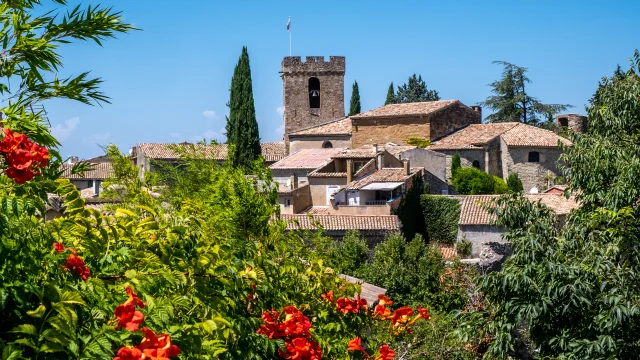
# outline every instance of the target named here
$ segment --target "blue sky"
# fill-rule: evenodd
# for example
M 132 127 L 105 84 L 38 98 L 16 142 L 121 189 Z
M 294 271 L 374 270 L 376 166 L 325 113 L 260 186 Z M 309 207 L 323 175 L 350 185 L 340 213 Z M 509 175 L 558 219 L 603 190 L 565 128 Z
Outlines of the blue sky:
M 346 55 L 345 102 L 347 107 L 353 81 L 358 80 L 363 111 L 382 106 L 390 81 L 399 86 L 414 72 L 422 75 L 429 87 L 438 90 L 442 99 L 458 99 L 469 106 L 485 99 L 491 92 L 486 85 L 499 77 L 501 69 L 490 62 L 504 60 L 529 68 L 530 94 L 547 103 L 567 103 L 575 105 L 574 111 L 582 114 L 601 77 L 610 75 L 618 63 L 625 67 L 635 48 L 640 48 L 640 1 L 480 1 L 474 0 L 442 1 L 228 1 L 101 0 L 102 4 L 122 11 L 126 21 L 142 29 L 105 42 L 102 48 L 92 43 L 74 43 L 61 49 L 65 65 L 60 75 L 76 74 L 88 70 L 105 80 L 103 89 L 112 99 L 112 104 L 93 106 L 58 100 L 45 103 L 53 131 L 63 143 L 63 156 L 78 155 L 83 158 L 102 154 L 101 145 L 113 143 L 125 151 L 139 142 L 195 141 L 204 138 L 222 140 L 231 76 L 243 44 L 249 49 L 257 115 L 262 141 L 279 141 L 282 137 L 282 90 L 279 72 L 282 59 L 289 51 L 289 38 L 285 27 L 288 17 L 292 17 L 293 55 Z M 98 3 L 83 1 L 84 5 Z

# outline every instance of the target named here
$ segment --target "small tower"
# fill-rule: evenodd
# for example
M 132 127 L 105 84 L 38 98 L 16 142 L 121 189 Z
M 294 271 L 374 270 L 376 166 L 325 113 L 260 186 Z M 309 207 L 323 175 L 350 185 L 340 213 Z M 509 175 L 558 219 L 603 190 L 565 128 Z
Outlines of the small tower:
M 337 56 L 331 56 L 327 63 L 323 56 L 307 56 L 303 63 L 300 57 L 290 57 L 283 58 L 281 75 L 283 82 L 285 141 L 288 142 L 288 134 L 297 130 L 325 123 L 332 120 L 339 119 L 345 117 L 344 104 L 344 89 L 345 57 Z
M 557 129 L 570 129 L 577 133 L 585 133 L 587 130 L 587 116 L 582 115 L 578 114 L 560 114 L 556 116 L 556 125 Z

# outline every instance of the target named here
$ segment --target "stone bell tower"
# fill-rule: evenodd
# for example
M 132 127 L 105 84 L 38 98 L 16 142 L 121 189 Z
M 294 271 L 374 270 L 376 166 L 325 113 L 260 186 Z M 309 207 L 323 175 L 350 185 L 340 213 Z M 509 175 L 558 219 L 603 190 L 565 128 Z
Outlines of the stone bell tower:
M 284 130 L 285 140 L 288 144 L 288 134 L 297 130 L 310 127 L 345 117 L 344 102 L 344 89 L 345 57 L 337 56 L 331 56 L 327 63 L 323 56 L 307 56 L 304 62 L 298 57 L 289 56 L 283 59 L 281 75 L 283 82 L 284 116 Z

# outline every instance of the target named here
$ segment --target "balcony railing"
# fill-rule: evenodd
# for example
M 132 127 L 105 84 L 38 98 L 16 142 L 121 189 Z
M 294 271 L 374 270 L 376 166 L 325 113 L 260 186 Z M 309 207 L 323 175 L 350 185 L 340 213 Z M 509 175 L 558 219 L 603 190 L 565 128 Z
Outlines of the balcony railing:
M 367 201 L 366 200 L 365 205 L 385 205 L 387 202 L 387 200 L 375 200 L 373 201 Z

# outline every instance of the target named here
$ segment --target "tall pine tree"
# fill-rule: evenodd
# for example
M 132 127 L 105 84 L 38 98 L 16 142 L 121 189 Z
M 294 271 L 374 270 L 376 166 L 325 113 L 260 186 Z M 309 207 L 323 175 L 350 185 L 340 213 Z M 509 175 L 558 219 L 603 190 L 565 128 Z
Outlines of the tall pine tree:
M 350 110 L 348 116 L 350 116 L 358 114 L 361 112 L 361 105 L 360 100 L 359 89 L 357 81 L 354 81 L 351 97 L 350 104 Z
M 261 152 L 259 132 L 256 116 L 252 87 L 251 73 L 248 52 L 246 47 L 243 47 L 241 55 L 235 68 L 231 83 L 229 107 L 229 113 L 226 126 L 227 142 L 235 146 L 235 150 L 230 158 L 231 163 L 237 167 L 250 168 L 253 162 L 260 156 Z
M 409 103 L 418 102 L 435 101 L 440 100 L 440 98 L 437 90 L 428 90 L 427 85 L 421 76 L 417 76 L 414 73 L 408 80 L 408 82 L 399 87 L 395 98 L 397 103 Z
M 395 103 L 395 96 L 393 82 L 391 82 L 389 86 L 386 98 L 384 105 L 392 104 Z
M 573 106 L 568 104 L 543 104 L 538 99 L 531 96 L 526 92 L 526 85 L 532 81 L 526 76 L 528 69 L 503 61 L 494 61 L 493 64 L 497 64 L 503 66 L 503 70 L 501 79 L 489 84 L 494 95 L 487 98 L 481 105 L 494 111 L 492 115 L 487 116 L 486 120 L 491 123 L 502 122 L 519 122 L 530 125 L 549 128 L 553 127 L 553 118 L 556 113 L 564 111 Z

